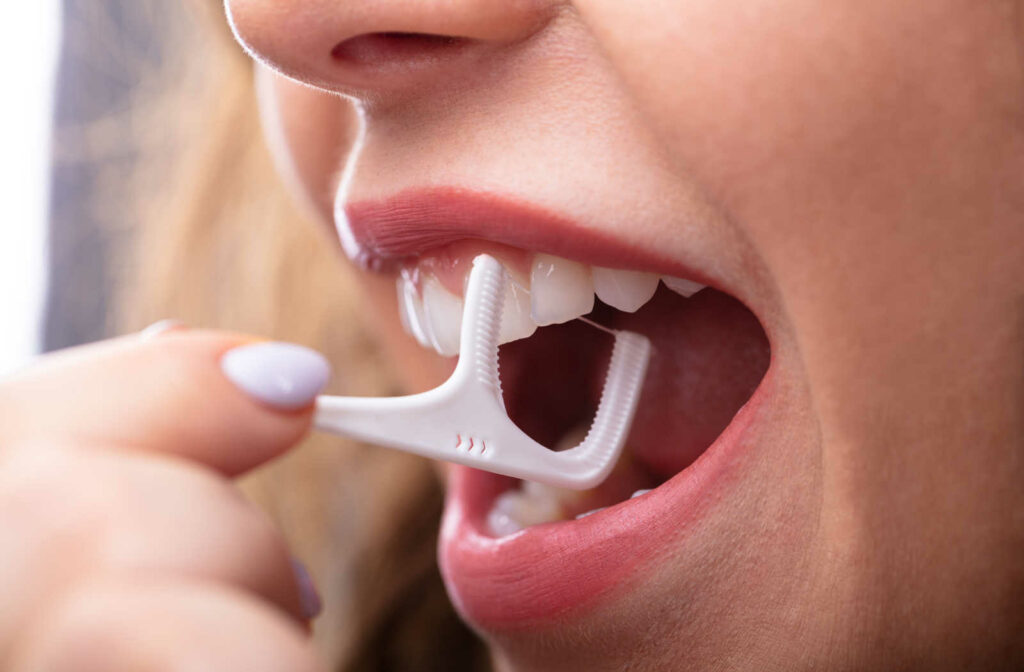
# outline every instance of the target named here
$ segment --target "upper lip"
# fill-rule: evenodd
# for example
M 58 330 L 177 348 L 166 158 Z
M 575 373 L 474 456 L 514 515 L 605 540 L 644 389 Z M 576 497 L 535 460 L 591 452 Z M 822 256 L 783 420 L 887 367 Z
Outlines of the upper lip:
M 701 269 L 685 266 L 655 251 L 643 248 L 621 239 L 589 229 L 563 215 L 506 197 L 454 187 L 432 187 L 405 190 L 384 199 L 351 201 L 340 205 L 336 213 L 336 224 L 346 254 L 361 266 L 377 270 L 387 269 L 390 265 L 460 240 L 481 239 L 536 252 L 541 252 L 597 266 L 641 270 L 690 279 L 705 285 L 721 285 L 720 280 L 711 276 Z

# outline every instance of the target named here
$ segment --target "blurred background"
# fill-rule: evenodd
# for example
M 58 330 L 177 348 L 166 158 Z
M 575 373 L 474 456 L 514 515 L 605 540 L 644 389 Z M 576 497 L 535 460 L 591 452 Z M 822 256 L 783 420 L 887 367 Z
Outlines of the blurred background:
M 5 207 L 0 229 L 0 376 L 25 364 L 32 355 L 135 331 L 160 318 L 177 318 L 189 325 L 236 330 L 309 345 L 345 367 L 328 391 L 341 394 L 392 395 L 403 391 L 373 332 L 368 328 L 350 266 L 339 262 L 336 238 L 301 214 L 281 184 L 263 139 L 257 112 L 251 61 L 231 38 L 220 0 L 36 0 L 10 4 L 0 41 L 0 68 L 6 86 L 0 124 L 0 193 Z M 454 614 L 436 566 L 436 540 L 443 501 L 441 483 L 429 462 L 400 453 L 314 435 L 284 458 L 243 478 L 241 490 L 269 514 L 313 575 L 326 606 L 314 629 L 314 639 L 331 669 L 348 672 L 488 669 L 485 648 Z
M 41 347 L 42 314 L 46 283 L 46 255 L 50 138 L 54 98 L 53 94 L 60 35 L 60 0 L 38 0 L 30 3 L 14 3 L 0 29 L 0 76 L 6 84 L 5 103 L 0 110 L 0 191 L 5 210 L 0 227 L 0 287 L 2 291 L 0 342 L 0 374 L 18 366 Z
M 152 88 L 166 84 L 168 64 L 181 59 L 169 58 L 168 45 L 183 46 L 171 37 L 181 35 L 184 18 L 180 3 L 145 0 L 36 0 L 12 5 L 0 45 L 0 71 L 7 86 L 0 133 L 1 191 L 6 210 L 0 230 L 0 284 L 3 288 L 3 328 L 0 332 L 0 373 L 16 369 L 35 353 L 96 340 L 108 334 L 108 306 L 117 270 L 111 253 L 131 235 L 135 211 L 132 206 L 132 168 L 140 148 L 136 126 L 143 108 L 140 102 L 154 98 Z M 160 134 L 146 133 L 157 143 Z

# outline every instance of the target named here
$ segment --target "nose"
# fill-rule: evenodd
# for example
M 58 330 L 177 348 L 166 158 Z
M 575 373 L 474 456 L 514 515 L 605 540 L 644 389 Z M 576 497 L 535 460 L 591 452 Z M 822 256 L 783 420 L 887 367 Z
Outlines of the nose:
M 238 40 L 259 61 L 292 78 L 317 87 L 361 97 L 391 89 L 399 89 L 426 83 L 434 75 L 455 72 L 485 54 L 494 54 L 523 41 L 542 28 L 556 12 L 562 0 L 224 0 L 228 18 Z

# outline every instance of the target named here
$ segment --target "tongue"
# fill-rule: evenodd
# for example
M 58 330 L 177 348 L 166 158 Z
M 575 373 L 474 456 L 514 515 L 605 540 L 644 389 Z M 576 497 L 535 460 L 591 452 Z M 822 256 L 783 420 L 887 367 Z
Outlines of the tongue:
M 651 339 L 653 352 L 644 389 L 627 445 L 634 456 L 660 477 L 668 478 L 692 463 L 721 433 L 739 409 L 750 397 L 767 370 L 770 354 L 767 337 L 754 315 L 739 301 L 721 292 L 706 288 L 688 300 L 662 287 L 652 300 L 635 314 L 616 313 L 608 326 L 639 332 Z
M 651 301 L 634 314 L 622 313 L 601 305 L 590 317 L 611 327 L 639 332 L 651 339 L 653 352 L 641 400 L 627 445 L 632 457 L 660 480 L 667 479 L 693 462 L 717 437 L 752 393 L 768 368 L 769 348 L 766 335 L 753 314 L 743 304 L 723 293 L 707 288 L 688 300 L 662 287 Z M 554 446 L 565 434 L 590 420 L 601 390 L 611 339 L 578 321 L 539 330 L 534 337 L 508 344 L 501 349 L 501 369 L 506 405 L 511 417 L 522 429 L 545 445 Z

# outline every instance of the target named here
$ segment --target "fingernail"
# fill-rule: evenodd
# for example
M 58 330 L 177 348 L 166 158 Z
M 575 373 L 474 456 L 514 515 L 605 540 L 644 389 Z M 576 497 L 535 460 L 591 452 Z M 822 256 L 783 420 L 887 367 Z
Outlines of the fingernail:
M 289 410 L 301 408 L 311 404 L 330 378 L 330 367 L 326 359 L 319 353 L 311 349 L 290 343 L 276 342 L 263 342 L 233 348 L 222 357 L 221 368 L 228 379 L 249 396 L 274 407 Z
M 170 331 L 177 330 L 185 327 L 184 323 L 179 320 L 173 319 L 163 319 L 152 324 L 139 332 L 138 336 L 142 341 L 150 340 Z
M 312 579 L 303 563 L 297 559 L 292 558 L 292 565 L 295 577 L 299 590 L 300 605 L 304 616 L 307 620 L 311 620 L 320 614 L 322 610 L 322 601 Z

